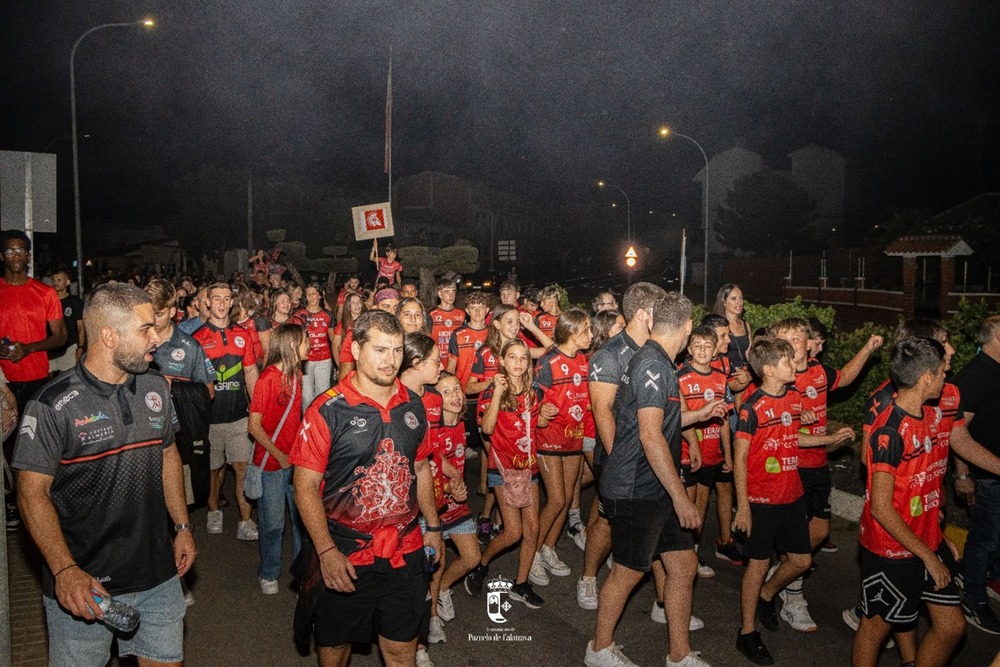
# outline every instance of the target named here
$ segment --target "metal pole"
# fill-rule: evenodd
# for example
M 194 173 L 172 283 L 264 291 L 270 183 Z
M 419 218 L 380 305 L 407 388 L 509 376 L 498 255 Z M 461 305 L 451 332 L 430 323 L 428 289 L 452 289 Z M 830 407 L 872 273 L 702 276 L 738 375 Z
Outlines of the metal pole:
M 703 260 L 704 261 L 703 274 L 703 303 L 708 306 L 709 253 L 711 233 L 709 215 L 709 160 L 706 153 L 700 143 L 691 137 L 671 130 L 669 134 L 681 137 L 689 141 L 695 145 L 701 153 L 703 157 L 705 168 L 703 186 L 703 207 L 705 240 Z
M 78 46 L 87 36 L 96 31 L 107 28 L 122 27 L 148 26 L 153 24 L 144 20 L 131 22 L 102 24 L 85 31 L 76 41 L 71 49 L 70 62 L 71 96 L 71 131 L 73 166 L 74 214 L 74 225 L 78 275 L 78 294 L 82 299 L 85 293 L 84 282 L 84 259 L 82 241 L 82 232 L 80 198 L 78 146 L 76 107 L 75 65 L 75 57 Z

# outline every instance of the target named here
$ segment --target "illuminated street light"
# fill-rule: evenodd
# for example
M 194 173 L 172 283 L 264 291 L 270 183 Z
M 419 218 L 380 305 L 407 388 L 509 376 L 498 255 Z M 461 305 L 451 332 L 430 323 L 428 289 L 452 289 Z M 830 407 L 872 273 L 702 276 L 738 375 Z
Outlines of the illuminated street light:
M 76 246 L 78 281 L 78 292 L 80 297 L 84 297 L 84 259 L 82 245 L 82 227 L 81 220 L 77 129 L 76 108 L 75 57 L 78 46 L 87 36 L 96 31 L 109 28 L 142 27 L 149 29 L 156 25 L 150 17 L 138 21 L 118 23 L 101 24 L 86 31 L 78 38 L 71 49 L 70 62 L 71 96 L 71 130 L 73 165 L 74 205 L 74 224 L 76 239 Z
M 703 185 L 704 244 L 703 293 L 703 303 L 708 306 L 709 248 L 711 232 L 710 228 L 708 196 L 709 188 L 709 161 L 705 152 L 699 142 L 689 136 L 672 130 L 666 126 L 661 126 L 658 131 L 660 137 L 666 139 L 672 136 L 677 136 L 686 139 L 695 145 L 702 154 L 705 165 L 705 175 Z

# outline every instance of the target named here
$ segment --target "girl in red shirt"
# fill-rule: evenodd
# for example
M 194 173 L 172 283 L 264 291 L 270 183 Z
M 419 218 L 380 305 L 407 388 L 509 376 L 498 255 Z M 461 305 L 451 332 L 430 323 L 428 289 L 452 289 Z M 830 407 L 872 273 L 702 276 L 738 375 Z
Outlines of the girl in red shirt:
M 287 457 L 299 432 L 302 410 L 301 363 L 308 355 L 308 342 L 301 326 L 283 323 L 270 334 L 264 369 L 255 386 L 249 410 L 248 432 L 256 442 L 252 464 L 260 466 L 266 453 L 268 457 L 263 466 L 263 493 L 258 503 L 260 565 L 258 571 L 261 593 L 272 595 L 278 592 L 278 577 L 281 571 L 282 536 L 284 532 L 286 506 L 290 516 L 294 560 L 301 546 L 302 528 L 294 500 L 291 466 Z
M 303 406 L 307 408 L 314 398 L 331 387 L 332 361 L 333 315 L 326 307 L 322 292 L 317 284 L 313 283 L 306 287 L 305 292 L 306 306 L 296 314 L 298 320 L 303 323 L 309 344 L 309 351 L 303 378 Z
M 334 353 L 334 361 L 337 368 L 337 376 L 343 379 L 354 367 L 355 361 L 351 351 L 351 344 L 353 340 L 352 330 L 354 321 L 366 310 L 362 295 L 355 293 L 349 293 L 345 300 L 342 320 L 335 326 L 332 344 L 332 349 Z

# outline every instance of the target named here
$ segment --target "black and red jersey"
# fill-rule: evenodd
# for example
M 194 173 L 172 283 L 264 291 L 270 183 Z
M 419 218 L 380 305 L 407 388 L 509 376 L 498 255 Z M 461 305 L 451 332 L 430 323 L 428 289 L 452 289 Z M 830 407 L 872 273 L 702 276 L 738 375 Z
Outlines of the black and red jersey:
M 775 505 L 792 503 L 803 495 L 803 489 L 798 469 L 800 419 L 802 400 L 798 390 L 789 385 L 781 396 L 772 396 L 760 388 L 748 396 L 741 406 L 735 439 L 748 440 L 750 444 L 747 459 L 747 489 L 749 502 Z
M 543 311 L 538 314 L 535 317 L 536 326 L 550 338 L 554 338 L 554 331 L 559 317 Z
M 526 407 L 528 394 L 523 394 L 518 397 L 518 409 L 515 411 L 499 410 L 495 427 L 490 439 L 488 466 L 490 470 L 500 471 L 500 466 L 505 469 L 530 469 L 533 475 L 538 473 L 537 452 L 537 434 L 542 390 L 537 384 L 533 384 L 530 394 L 532 400 L 530 408 Z M 481 425 L 483 415 L 493 399 L 493 386 L 482 391 L 477 408 L 478 421 Z
M 442 420 L 442 406 L 443 402 L 441 396 L 433 387 L 424 387 L 424 392 L 420 397 L 422 405 L 423 404 L 427 418 L 429 428 L 434 429 L 440 427 Z
M 322 309 L 314 313 L 302 308 L 295 316 L 302 323 L 309 342 L 308 362 L 324 361 L 332 358 L 329 330 L 334 327 L 334 316 L 330 311 Z
M 496 356 L 490 348 L 484 344 L 479 347 L 476 351 L 474 360 L 472 365 L 469 379 L 479 382 L 484 382 L 492 379 L 494 375 L 498 372 L 499 364 Z
M 942 505 L 942 485 L 947 469 L 949 445 L 940 439 L 938 431 L 939 422 L 934 407 L 924 404 L 921 415 L 911 415 L 894 403 L 881 412 L 872 425 L 865 447 L 868 462 L 865 501 L 861 517 L 859 537 L 861 545 L 878 556 L 886 558 L 908 558 L 914 555 L 887 532 L 874 518 L 871 512 L 871 497 L 872 479 L 875 472 L 889 473 L 894 476 L 893 508 L 918 538 L 933 550 L 937 549 L 942 539 L 938 508 Z
M 688 363 L 679 369 L 678 378 L 681 394 L 689 411 L 695 411 L 717 400 L 724 400 L 725 396 L 727 377 L 723 372 L 713 367 L 706 373 L 702 373 Z M 695 430 L 702 458 L 702 465 L 709 466 L 724 462 L 721 434 L 724 418 L 713 418 L 709 420 L 690 425 Z M 682 463 L 683 465 L 688 442 L 684 440 L 682 444 Z
M 256 362 L 253 350 L 252 339 L 246 329 L 232 322 L 226 328 L 220 328 L 208 321 L 191 336 L 203 347 L 207 358 L 212 362 L 216 374 L 215 394 L 212 404 L 212 424 L 230 423 L 247 417 L 249 404 L 244 369 L 253 367 Z
M 553 347 L 538 360 L 535 373 L 535 381 L 543 389 L 543 402 L 553 404 L 558 408 L 558 412 L 545 429 L 540 430 L 538 441 L 538 451 L 542 454 L 578 454 L 582 452 L 582 444 L 586 429 L 585 422 L 590 422 L 588 437 L 593 433 L 593 415 L 591 410 L 588 384 L 589 370 L 587 356 L 580 350 L 572 357 L 568 357 L 557 347 Z
M 446 310 L 435 306 L 428 314 L 431 321 L 431 337 L 437 342 L 441 357 L 442 367 L 446 367 L 449 355 L 449 345 L 453 332 L 464 325 L 466 314 L 464 310 L 457 308 Z
M 958 387 L 953 383 L 945 382 L 940 396 L 936 399 L 929 401 L 925 404 L 934 410 L 937 423 L 938 439 L 950 447 L 950 433 L 955 426 L 965 426 L 964 412 L 961 406 L 961 397 Z M 896 394 L 896 389 L 891 380 L 886 380 L 871 395 L 865 405 L 865 420 L 863 426 L 863 441 L 866 441 L 874 423 L 880 414 L 892 406 L 892 401 Z
M 828 392 L 838 388 L 840 383 L 840 372 L 823 364 L 818 359 L 809 359 L 805 370 L 796 372 L 795 386 L 800 392 L 803 410 L 810 410 L 815 414 L 816 422 L 802 426 L 802 433 L 814 435 L 826 435 Z M 827 455 L 825 447 L 800 448 L 799 459 L 799 466 L 803 468 L 820 468 L 827 465 Z
M 456 359 L 455 373 L 464 391 L 472 373 L 472 369 L 475 359 L 477 350 L 484 344 L 489 331 L 488 326 L 477 330 L 466 324 L 455 330 L 450 337 L 448 353 L 450 359 Z
M 390 559 L 394 566 L 402 566 L 402 555 L 422 548 L 422 537 L 417 525 L 418 502 L 415 462 L 427 458 L 430 452 L 429 431 L 425 411 L 419 397 L 396 380 L 392 397 L 385 407 L 360 394 L 353 385 L 356 373 L 352 372 L 313 402 L 304 415 L 300 435 L 290 455 L 291 463 L 324 474 L 321 493 L 331 535 L 337 547 L 355 565 L 368 565 L 377 557 Z
M 435 479 L 434 483 L 436 503 L 442 526 L 447 529 L 459 524 L 472 515 L 467 501 L 457 501 L 450 494 L 450 480 L 444 475 L 443 468 L 438 461 L 443 460 L 455 468 L 464 476 L 466 439 L 464 423 L 460 422 L 452 426 L 443 425 L 432 430 L 432 454 L 430 459 Z

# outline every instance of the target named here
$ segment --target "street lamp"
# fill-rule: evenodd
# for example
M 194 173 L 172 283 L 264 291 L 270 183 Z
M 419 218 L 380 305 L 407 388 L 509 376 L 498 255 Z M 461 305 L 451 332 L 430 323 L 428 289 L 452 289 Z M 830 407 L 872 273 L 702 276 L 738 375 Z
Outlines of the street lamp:
M 621 188 L 615 185 L 606 182 L 602 180 L 597 182 L 598 187 L 602 188 L 607 187 L 613 188 L 619 192 L 625 197 L 627 205 L 627 240 L 630 245 L 632 240 L 631 235 L 631 211 L 630 200 L 626 192 Z
M 708 306 L 709 248 L 711 234 L 709 216 L 708 194 L 709 190 L 709 161 L 703 148 L 696 140 L 691 137 L 672 130 L 665 126 L 661 126 L 658 132 L 661 137 L 666 138 L 677 136 L 686 139 L 695 145 L 702 154 L 705 165 L 705 174 L 703 184 L 703 192 L 704 236 L 703 297 L 704 304 Z
M 76 248 L 78 276 L 78 292 L 80 297 L 84 297 L 84 259 L 82 245 L 82 230 L 80 204 L 79 185 L 78 145 L 77 132 L 76 103 L 75 68 L 75 57 L 78 46 L 87 36 L 96 31 L 109 28 L 138 27 L 152 28 L 155 24 L 149 17 L 138 21 L 102 24 L 85 31 L 76 41 L 71 49 L 70 62 L 71 97 L 71 130 L 73 165 L 74 205 L 74 226 L 76 238 Z

